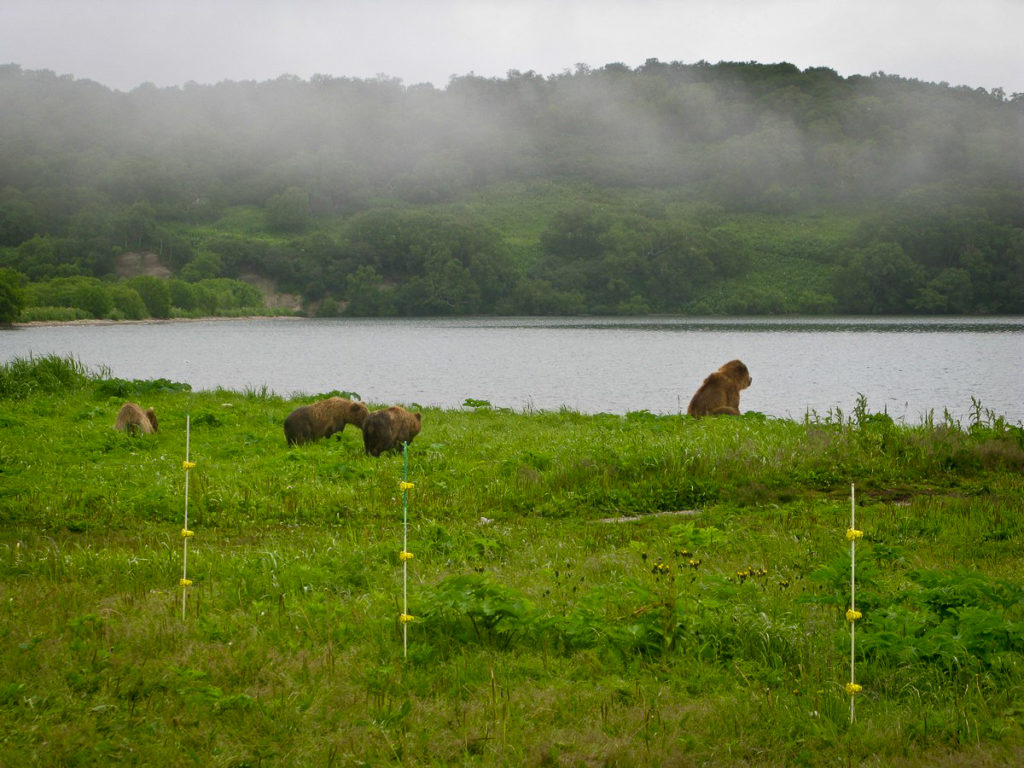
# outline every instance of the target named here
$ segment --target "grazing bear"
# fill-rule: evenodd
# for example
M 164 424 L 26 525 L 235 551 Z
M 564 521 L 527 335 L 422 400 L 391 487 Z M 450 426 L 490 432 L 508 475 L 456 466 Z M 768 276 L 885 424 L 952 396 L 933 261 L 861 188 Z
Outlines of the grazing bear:
M 342 432 L 347 423 L 362 428 L 368 412 L 366 404 L 335 396 L 294 409 L 284 420 L 284 432 L 289 446 L 306 443 L 328 437 L 333 434 Z
M 362 427 L 365 452 L 377 458 L 382 453 L 400 447 L 402 443 L 411 443 L 413 439 L 421 431 L 421 413 L 412 413 L 398 405 L 371 412 L 367 417 Z
M 126 402 L 122 406 L 117 416 L 114 429 L 131 434 L 150 434 L 157 431 L 158 427 L 157 417 L 152 407 L 144 411 L 139 405 L 131 402 Z
M 739 415 L 740 391 L 751 386 L 752 380 L 746 365 L 737 359 L 725 364 L 716 371 L 707 376 L 691 400 L 687 410 L 688 415 L 696 418 L 701 416 L 727 414 Z

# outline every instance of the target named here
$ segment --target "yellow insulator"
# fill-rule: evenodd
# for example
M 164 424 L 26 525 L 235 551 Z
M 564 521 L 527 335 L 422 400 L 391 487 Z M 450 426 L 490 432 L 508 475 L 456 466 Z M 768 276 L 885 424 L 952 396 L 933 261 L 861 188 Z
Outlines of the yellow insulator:
M 405 491 L 412 490 L 415 486 L 415 484 L 407 481 L 402 481 L 400 484 L 400 490 Z
M 400 622 L 404 624 L 409 623 L 415 621 L 415 617 L 411 615 L 402 613 L 400 616 Z
M 854 683 L 848 683 L 845 688 L 847 694 L 852 696 L 861 692 L 863 689 L 861 685 Z
M 861 618 L 862 618 L 862 613 L 854 609 L 848 609 L 846 612 L 846 620 L 851 623 Z
M 196 463 L 193 461 L 184 460 L 182 464 L 183 469 L 188 470 L 196 467 Z
M 848 529 L 846 533 L 846 538 L 851 541 L 861 538 L 863 536 L 863 532 L 859 530 L 853 529 Z
M 181 534 L 182 538 L 187 538 L 194 537 L 195 532 L 187 529 L 182 529 Z
M 414 557 L 413 553 L 406 551 L 401 551 L 399 557 L 401 561 L 405 561 L 413 559 Z
M 187 578 L 183 578 L 179 580 L 179 585 L 183 587 L 187 587 L 192 585 L 193 584 L 192 580 L 186 579 Z

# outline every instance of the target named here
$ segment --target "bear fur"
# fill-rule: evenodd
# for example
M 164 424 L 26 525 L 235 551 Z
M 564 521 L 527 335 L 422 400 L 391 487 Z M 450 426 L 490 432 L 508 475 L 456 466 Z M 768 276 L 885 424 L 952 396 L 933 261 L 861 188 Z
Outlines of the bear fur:
M 335 396 L 296 408 L 284 420 L 284 432 L 289 446 L 298 445 L 328 437 L 336 433 L 341 433 L 347 423 L 362 428 L 369 411 L 364 403 Z
M 687 410 L 688 415 L 696 418 L 708 415 L 717 415 L 726 414 L 739 415 L 740 391 L 749 387 L 753 383 L 747 367 L 742 361 L 736 359 L 725 364 L 716 371 L 707 376 L 691 400 Z
M 378 458 L 381 453 L 396 449 L 403 443 L 411 443 L 414 437 L 421 432 L 421 414 L 411 412 L 399 406 L 392 406 L 369 413 L 362 427 L 365 452 Z
M 154 409 L 151 407 L 144 411 L 137 403 L 127 402 L 122 405 L 117 416 L 114 427 L 116 430 L 123 431 L 129 434 L 151 434 L 157 431 L 158 424 Z

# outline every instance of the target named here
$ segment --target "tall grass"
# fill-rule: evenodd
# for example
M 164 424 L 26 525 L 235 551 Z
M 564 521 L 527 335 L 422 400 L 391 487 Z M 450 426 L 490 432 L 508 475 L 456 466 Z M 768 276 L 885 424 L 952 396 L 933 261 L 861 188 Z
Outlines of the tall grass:
M 89 380 L 91 372 L 73 356 L 48 355 L 40 357 L 16 358 L 0 365 L 0 398 L 17 399 L 39 394 L 55 393 L 82 388 Z
M 400 641 L 403 456 L 366 457 L 358 430 L 349 427 L 339 438 L 288 449 L 280 423 L 295 404 L 266 392 L 191 392 L 172 383 L 121 382 L 83 373 L 61 391 L 0 397 L 0 717 L 2 765 L 699 765 L 1008 765 L 1024 757 L 1019 701 L 1024 700 L 1024 595 L 1018 560 L 1024 538 L 1024 450 L 1019 429 L 983 415 L 974 423 L 907 426 L 866 410 L 797 422 L 750 416 L 696 421 L 684 417 L 499 411 L 482 404 L 459 411 L 424 410 L 424 430 L 409 449 L 410 577 L 408 658 Z M 863 547 L 858 549 L 858 677 L 864 688 L 853 725 L 843 684 L 848 677 L 849 483 L 856 482 Z M 111 429 L 121 399 L 130 396 L 158 409 L 160 433 L 134 438 Z M 186 417 L 191 425 L 189 589 L 183 621 L 180 589 Z

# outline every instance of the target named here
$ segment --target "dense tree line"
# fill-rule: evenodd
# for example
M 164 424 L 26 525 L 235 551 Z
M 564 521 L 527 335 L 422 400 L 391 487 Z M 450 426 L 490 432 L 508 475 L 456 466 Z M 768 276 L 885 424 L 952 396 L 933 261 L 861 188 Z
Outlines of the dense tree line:
M 132 290 L 155 316 L 138 285 L 113 289 L 117 256 L 128 251 L 153 251 L 173 274 L 181 312 L 202 312 L 213 305 L 203 283 L 258 275 L 302 296 L 310 312 L 360 314 L 743 312 L 1018 313 L 1024 309 L 1024 97 L 878 74 L 843 78 L 830 69 L 744 63 L 648 63 L 634 69 L 616 63 L 549 76 L 511 71 L 505 78 L 454 77 L 444 89 L 387 79 L 311 78 L 113 91 L 95 83 L 7 65 L 0 73 L 0 266 L 17 272 L 26 306 L 49 306 L 76 279 L 97 279 L 107 299 L 87 311 L 131 318 L 140 311 Z M 774 226 L 786 231 L 767 242 L 763 233 Z M 853 218 L 857 226 L 840 230 L 836 222 Z
M 58 277 L 25 285 L 22 276 L 11 269 L 0 270 L 0 322 L 90 319 L 133 320 L 265 313 L 264 300 L 259 289 L 242 281 L 223 278 L 213 278 L 190 283 L 175 278 L 167 279 L 142 274 L 116 283 L 86 276 Z

